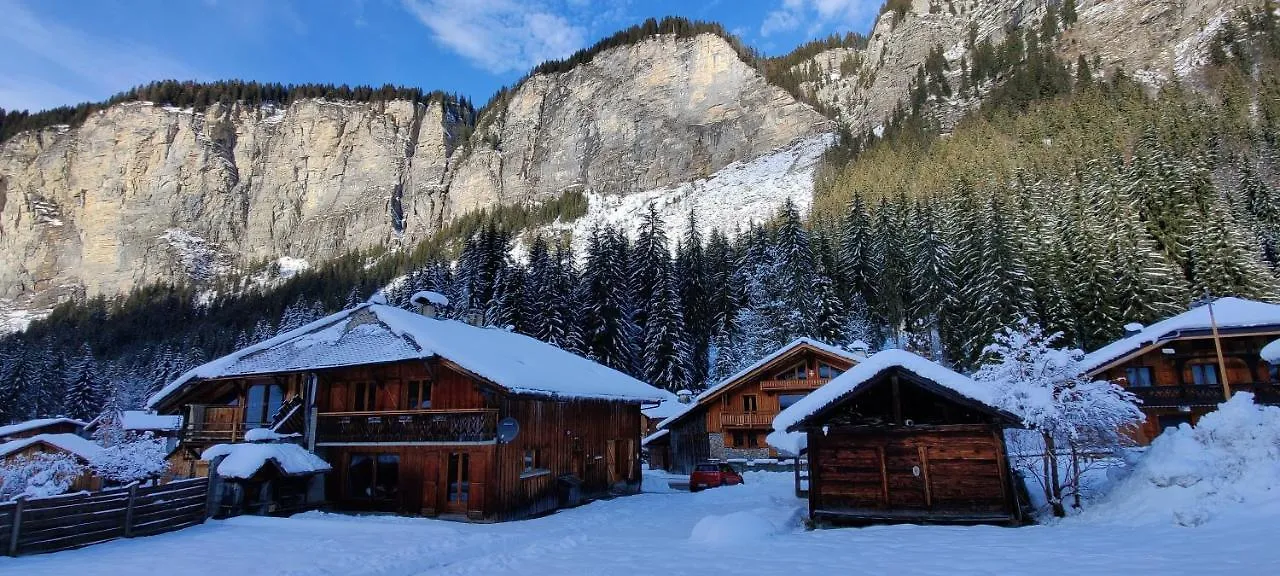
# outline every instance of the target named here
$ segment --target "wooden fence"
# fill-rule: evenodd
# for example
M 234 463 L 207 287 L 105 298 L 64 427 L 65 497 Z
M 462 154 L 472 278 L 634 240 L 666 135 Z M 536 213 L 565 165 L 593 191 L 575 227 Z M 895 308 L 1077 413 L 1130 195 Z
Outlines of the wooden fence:
M 205 522 L 208 506 L 208 478 L 198 478 L 149 487 L 132 486 L 88 494 L 21 500 L 0 506 L 0 551 L 12 556 L 67 550 L 120 538 L 147 536 L 176 530 Z

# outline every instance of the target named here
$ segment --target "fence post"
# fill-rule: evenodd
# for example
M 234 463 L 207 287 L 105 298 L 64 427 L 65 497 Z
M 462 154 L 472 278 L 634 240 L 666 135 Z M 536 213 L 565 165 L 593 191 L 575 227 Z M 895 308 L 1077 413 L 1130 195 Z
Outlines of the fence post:
M 20 496 L 16 501 L 11 517 L 11 528 L 10 539 L 7 545 L 7 552 L 9 556 L 17 556 L 22 514 L 26 498 Z
M 134 509 L 138 484 L 136 481 L 130 484 L 127 504 L 124 522 L 124 530 L 123 534 L 125 538 L 131 538 L 132 536 Z
M 200 523 L 202 523 L 211 517 L 215 517 L 217 512 L 216 508 L 218 500 L 215 496 L 215 487 L 216 467 L 211 463 L 209 474 L 205 479 L 206 499 L 205 511 L 201 518 Z M 216 483 L 219 492 L 218 497 L 220 497 L 221 487 L 221 480 Z

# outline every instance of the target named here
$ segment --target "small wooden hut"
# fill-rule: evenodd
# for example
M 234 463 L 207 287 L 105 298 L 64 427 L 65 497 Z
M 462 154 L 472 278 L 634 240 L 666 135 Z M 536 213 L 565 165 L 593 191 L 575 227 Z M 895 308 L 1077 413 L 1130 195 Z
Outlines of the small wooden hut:
M 809 509 L 811 521 L 840 523 L 917 522 L 940 523 L 1020 523 L 1022 516 L 1012 473 L 1008 465 L 1003 429 L 1021 426 L 1019 418 L 992 405 L 988 388 L 962 375 L 914 354 L 892 349 L 869 358 L 779 414 L 774 423 L 775 430 L 803 434 L 809 457 Z

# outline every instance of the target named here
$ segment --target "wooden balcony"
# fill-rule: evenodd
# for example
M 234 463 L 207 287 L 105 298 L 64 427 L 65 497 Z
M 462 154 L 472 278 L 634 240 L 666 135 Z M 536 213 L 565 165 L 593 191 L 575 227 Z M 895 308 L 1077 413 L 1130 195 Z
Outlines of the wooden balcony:
M 430 410 L 322 413 L 317 416 L 316 440 L 318 444 L 411 443 L 437 443 L 488 442 L 496 440 L 497 410 L 478 410 Z
M 237 442 L 243 440 L 245 431 L 270 425 L 264 422 L 243 422 L 241 406 L 191 404 L 187 406 L 181 433 L 181 441 L 201 444 Z
M 738 413 L 722 412 L 720 416 L 720 422 L 722 427 L 748 427 L 757 428 L 761 427 L 768 428 L 772 426 L 773 419 L 777 413 L 766 413 L 762 412 L 748 413 Z
M 1219 385 L 1176 385 L 1164 386 L 1158 385 L 1149 387 L 1130 387 L 1126 389 L 1142 400 L 1143 407 L 1215 406 L 1223 401 L 1223 387 Z M 1230 387 L 1233 393 L 1244 391 L 1255 393 L 1255 402 L 1261 404 L 1280 405 L 1280 383 L 1232 383 Z
M 760 389 L 763 391 L 812 391 L 830 382 L 830 379 L 794 379 L 790 380 L 764 380 L 760 382 Z

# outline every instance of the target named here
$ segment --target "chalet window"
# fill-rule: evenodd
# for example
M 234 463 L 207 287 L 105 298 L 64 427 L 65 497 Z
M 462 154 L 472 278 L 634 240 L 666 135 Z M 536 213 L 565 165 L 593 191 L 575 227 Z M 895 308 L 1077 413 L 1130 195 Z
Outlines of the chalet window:
M 380 501 L 395 501 L 399 495 L 399 456 L 395 454 L 354 453 L 350 457 L 347 473 L 348 485 L 348 496 L 354 499 Z
M 728 447 L 741 447 L 745 445 L 744 432 L 740 431 L 735 431 L 732 435 L 732 444 Z
M 376 383 L 370 382 L 358 382 L 352 385 L 354 396 L 352 404 L 354 411 L 370 411 L 375 410 L 376 403 L 377 387 Z
M 246 406 L 244 418 L 245 424 L 254 427 L 263 427 L 270 424 L 273 417 L 283 403 L 283 390 L 281 386 L 274 384 L 254 384 L 248 388 L 246 396 Z
M 1194 385 L 1216 385 L 1220 383 L 1217 366 L 1213 364 L 1193 364 L 1191 366 L 1193 381 Z
M 758 411 L 757 395 L 752 394 L 742 396 L 743 404 L 743 412 L 753 413 Z
M 824 363 L 820 363 L 818 371 L 819 378 L 824 379 L 829 379 L 834 378 L 842 374 L 844 371 Z
M 1142 366 L 1130 367 L 1126 368 L 1126 379 L 1130 387 L 1151 387 L 1154 383 L 1152 367 Z
M 746 446 L 750 448 L 755 448 L 759 447 L 759 442 L 758 433 L 754 432 L 750 432 L 746 434 Z
M 779 406 L 780 409 L 785 409 L 796 403 L 798 401 L 806 395 L 803 394 L 784 394 L 778 396 Z
M 1280 365 L 1268 365 L 1268 374 L 1269 382 L 1280 382 Z
M 802 380 L 807 379 L 807 373 L 805 363 L 801 362 L 777 374 L 775 379 L 780 380 Z
M 450 453 L 448 460 L 448 502 L 468 502 L 470 484 L 469 477 L 469 453 Z
M 407 409 L 415 410 L 420 409 L 431 409 L 431 397 L 432 385 L 430 381 L 420 380 L 410 380 L 407 384 Z

